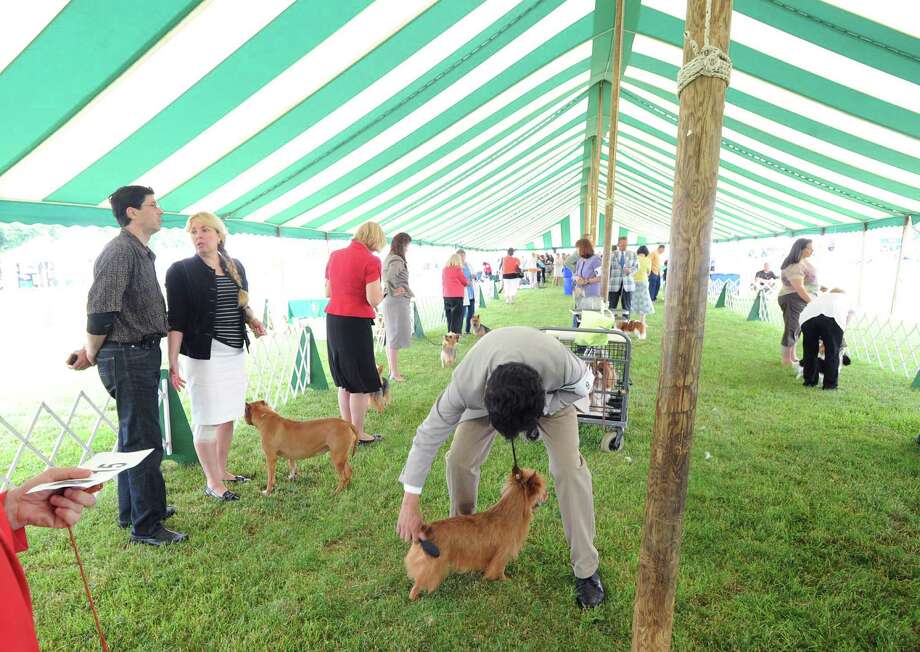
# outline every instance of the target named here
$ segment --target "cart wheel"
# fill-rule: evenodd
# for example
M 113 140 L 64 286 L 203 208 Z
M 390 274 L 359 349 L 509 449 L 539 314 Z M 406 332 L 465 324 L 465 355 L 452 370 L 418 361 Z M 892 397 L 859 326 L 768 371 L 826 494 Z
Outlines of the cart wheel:
M 623 445 L 623 431 L 618 428 L 605 434 L 601 441 L 601 450 L 605 452 L 615 452 L 620 450 Z

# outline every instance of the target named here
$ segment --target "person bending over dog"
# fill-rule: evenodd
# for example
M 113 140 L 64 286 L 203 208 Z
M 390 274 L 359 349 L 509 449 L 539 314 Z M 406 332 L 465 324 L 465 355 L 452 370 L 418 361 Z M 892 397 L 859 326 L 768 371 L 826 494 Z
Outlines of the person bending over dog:
M 511 441 L 522 431 L 532 438 L 542 435 L 559 501 L 565 535 L 570 547 L 578 604 L 584 608 L 597 607 L 606 597 L 598 570 L 600 558 L 594 545 L 595 523 L 592 476 L 579 450 L 578 423 L 574 403 L 589 396 L 594 378 L 587 366 L 555 338 L 530 327 L 507 327 L 490 332 L 475 345 L 457 367 L 450 382 L 418 429 L 400 478 L 405 491 L 396 529 L 402 540 L 413 542 L 423 539 L 420 494 L 437 452 L 453 431 L 454 441 L 447 455 L 447 477 L 451 516 L 475 513 L 480 469 L 493 443 L 496 431 Z

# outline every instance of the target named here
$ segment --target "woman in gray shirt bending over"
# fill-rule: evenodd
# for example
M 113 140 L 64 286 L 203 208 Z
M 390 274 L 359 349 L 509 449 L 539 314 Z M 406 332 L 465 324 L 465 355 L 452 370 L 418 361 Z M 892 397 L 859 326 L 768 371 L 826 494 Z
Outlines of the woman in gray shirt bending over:
M 389 365 L 389 379 L 400 383 L 406 379 L 398 372 L 398 350 L 410 346 L 412 331 L 412 316 L 411 299 L 414 295 L 408 285 L 409 276 L 405 257 L 411 238 L 406 232 L 400 232 L 392 239 L 390 252 L 385 259 L 383 266 L 383 276 L 385 295 L 382 309 L 383 313 L 387 354 Z

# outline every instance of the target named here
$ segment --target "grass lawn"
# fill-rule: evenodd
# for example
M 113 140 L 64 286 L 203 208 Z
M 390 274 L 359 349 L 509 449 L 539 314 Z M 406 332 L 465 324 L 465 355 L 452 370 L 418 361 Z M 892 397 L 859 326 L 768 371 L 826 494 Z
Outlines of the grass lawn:
M 386 435 L 383 442 L 357 452 L 351 489 L 335 496 L 336 480 L 326 457 L 300 462 L 301 476 L 292 484 L 281 469 L 275 496 L 263 499 L 264 465 L 255 430 L 244 425 L 237 428 L 231 470 L 254 476 L 237 503 L 218 504 L 202 495 L 203 477 L 198 468 L 163 464 L 171 501 L 181 510 L 170 525 L 190 534 L 190 542 L 162 550 L 127 545 L 127 534 L 116 527 L 116 495 L 112 485 L 75 531 L 112 650 L 454 650 L 458 649 L 625 650 L 629 645 L 659 358 L 662 312 L 652 316 L 650 338 L 634 347 L 630 421 L 621 453 L 602 453 L 597 430 L 582 428 L 582 449 L 593 472 L 601 571 L 609 595 L 606 604 L 590 613 L 577 610 L 557 503 L 552 499 L 537 512 L 527 545 L 509 569 L 511 581 L 491 584 L 474 575 L 452 576 L 431 596 L 411 604 L 402 561 L 406 548 L 394 531 L 402 491 L 397 479 L 413 435 L 451 373 L 438 367 L 438 346 L 418 341 L 403 357 L 408 384 L 394 386 L 394 400 L 386 414 L 370 416 L 368 430 Z M 676 650 L 920 650 L 920 447 L 913 441 L 920 431 L 920 397 L 902 377 L 857 363 L 842 372 L 839 392 L 806 389 L 779 365 L 778 331 L 768 324 L 750 323 L 729 311 L 709 309 L 673 631 Z M 65 532 L 31 531 L 31 550 L 21 555 L 32 589 L 39 639 L 44 650 L 97 650 L 93 625 Z M 522 292 L 513 308 L 492 301 L 482 313 L 486 325 L 566 325 L 568 301 L 557 288 Z M 510 446 L 498 441 L 483 469 L 480 505 L 493 503 L 511 463 Z M 338 414 L 334 391 L 304 394 L 282 410 L 288 417 L 309 418 Z M 444 518 L 448 511 L 443 454 L 435 462 L 422 502 L 427 519 Z M 526 443 L 518 448 L 522 463 L 548 472 L 543 445 Z

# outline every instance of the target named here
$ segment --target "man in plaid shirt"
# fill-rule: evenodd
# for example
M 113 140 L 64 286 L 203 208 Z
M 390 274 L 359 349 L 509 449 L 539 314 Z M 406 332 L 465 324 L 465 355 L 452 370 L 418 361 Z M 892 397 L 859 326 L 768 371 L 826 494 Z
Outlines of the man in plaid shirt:
M 638 269 L 637 257 L 635 252 L 626 250 L 627 239 L 624 235 L 618 239 L 617 249 L 611 251 L 611 259 L 608 289 L 608 304 L 610 309 L 614 311 L 619 301 L 628 316 L 631 306 L 631 299 L 632 293 L 635 289 L 635 282 L 632 276 Z

